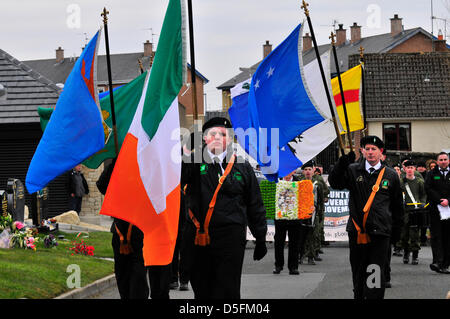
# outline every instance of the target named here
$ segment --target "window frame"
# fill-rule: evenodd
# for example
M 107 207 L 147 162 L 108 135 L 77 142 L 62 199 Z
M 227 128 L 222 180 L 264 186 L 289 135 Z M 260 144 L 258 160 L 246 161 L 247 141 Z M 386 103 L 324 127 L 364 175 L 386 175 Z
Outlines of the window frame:
M 399 122 L 391 123 L 387 122 L 389 123 L 382 123 L 382 127 L 383 139 L 385 143 L 386 146 L 387 144 L 386 135 L 386 131 L 385 127 L 388 125 L 395 125 L 396 141 L 396 147 L 395 149 L 391 149 L 389 150 L 396 151 L 412 151 L 412 135 L 411 128 L 412 130 L 411 123 L 409 122 Z M 400 149 L 400 125 L 407 125 L 409 126 L 408 135 L 408 140 L 409 142 L 408 149 Z

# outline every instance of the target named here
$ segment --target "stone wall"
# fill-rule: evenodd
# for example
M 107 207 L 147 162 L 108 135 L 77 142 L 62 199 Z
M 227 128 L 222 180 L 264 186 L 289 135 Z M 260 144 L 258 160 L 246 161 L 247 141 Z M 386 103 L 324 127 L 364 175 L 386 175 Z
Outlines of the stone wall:
M 102 164 L 96 169 L 90 169 L 84 166 L 83 165 L 82 171 L 85 178 L 88 184 L 89 190 L 89 194 L 83 197 L 82 208 L 80 216 L 98 216 L 100 210 L 102 205 L 103 199 L 103 195 L 99 191 L 96 186 L 96 182 L 103 171 L 104 164 Z

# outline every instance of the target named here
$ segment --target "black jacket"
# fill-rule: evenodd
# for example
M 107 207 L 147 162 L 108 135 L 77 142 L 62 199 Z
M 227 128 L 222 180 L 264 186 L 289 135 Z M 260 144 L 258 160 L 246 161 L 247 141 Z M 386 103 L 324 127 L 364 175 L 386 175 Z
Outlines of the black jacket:
M 381 168 L 370 175 L 365 168 L 365 161 L 362 162 L 354 163 L 346 167 L 339 162 L 335 166 L 331 172 L 328 180 L 332 188 L 339 189 L 347 189 L 350 191 L 349 204 L 350 217 L 347 224 L 347 232 L 352 233 L 357 232 L 352 220 L 352 217 L 361 228 L 363 221 L 363 209 L 371 193 L 373 184 L 374 185 L 382 167 L 386 167 L 380 186 L 379 190 L 376 194 L 367 218 L 366 229 L 368 234 L 376 235 L 391 236 L 398 240 L 400 235 L 404 211 L 402 195 L 399 178 L 395 170 L 382 164 Z
M 439 204 L 441 199 L 448 199 L 450 202 L 450 175 L 449 171 L 444 179 L 439 170 L 439 166 L 436 166 L 433 170 L 429 171 L 426 177 L 425 184 L 425 188 L 427 195 L 427 199 L 430 204 L 432 208 L 436 210 L 437 204 Z
M 241 158 L 236 158 L 235 162 L 229 174 L 225 180 L 218 194 L 215 207 L 210 221 L 209 228 L 210 232 L 222 227 L 234 225 L 248 226 L 252 234 L 257 241 L 265 241 L 267 229 L 266 213 L 261 196 L 259 185 L 252 167 L 248 162 Z M 201 225 L 203 226 L 209 204 L 212 198 L 218 184 L 218 176 L 213 164 L 206 153 L 207 160 L 200 163 L 194 163 L 194 154 L 191 158 L 191 163 L 183 162 L 182 167 L 181 184 L 182 190 L 187 184 L 185 196 L 187 206 L 193 213 Z M 226 162 L 230 159 L 232 152 L 228 150 Z M 189 218 L 188 223 L 193 224 Z M 222 163 L 224 168 L 227 163 Z
M 75 174 L 74 170 L 73 170 L 69 172 L 68 176 L 68 184 L 69 194 L 75 193 L 76 192 L 76 188 L 75 184 L 74 175 Z M 86 180 L 83 174 L 80 171 L 80 173 L 82 180 L 83 186 L 85 190 L 85 194 L 88 194 L 89 192 L 89 188 Z

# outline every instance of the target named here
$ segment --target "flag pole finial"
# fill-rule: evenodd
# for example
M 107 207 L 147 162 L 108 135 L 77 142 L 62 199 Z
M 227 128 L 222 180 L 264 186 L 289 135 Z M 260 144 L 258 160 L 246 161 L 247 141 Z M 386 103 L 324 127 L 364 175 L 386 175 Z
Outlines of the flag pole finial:
M 309 4 L 304 0 L 302 0 L 302 4 L 301 9 L 304 9 L 305 15 L 308 16 L 309 16 L 309 12 L 308 8 Z
M 359 49 L 360 56 L 360 60 L 363 61 L 364 61 L 364 50 L 365 50 L 361 45 Z
M 103 12 L 102 11 L 101 15 L 103 18 L 103 23 L 106 24 L 107 24 L 108 17 L 107 16 L 109 13 L 109 11 L 107 11 L 106 7 L 104 7 Z
M 331 34 L 329 37 L 330 40 L 331 38 L 331 42 L 334 47 L 335 43 L 335 35 L 332 31 Z

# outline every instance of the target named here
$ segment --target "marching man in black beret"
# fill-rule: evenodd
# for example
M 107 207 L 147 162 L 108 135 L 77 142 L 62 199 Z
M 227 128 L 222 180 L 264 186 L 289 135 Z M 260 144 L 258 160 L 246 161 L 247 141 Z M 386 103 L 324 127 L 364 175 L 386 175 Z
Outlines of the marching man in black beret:
M 339 189 L 348 189 L 350 193 L 349 204 L 350 215 L 347 226 L 347 231 L 349 236 L 350 260 L 352 270 L 354 299 L 380 299 L 384 298 L 387 258 L 391 240 L 394 243 L 399 240 L 403 219 L 403 203 L 398 174 L 392 169 L 386 166 L 380 161 L 385 144 L 377 136 L 367 136 L 360 140 L 365 160 L 354 164 L 355 154 L 351 152 L 340 157 L 330 174 L 329 181 L 332 188 Z
M 190 273 L 191 284 L 196 299 L 239 299 L 242 268 L 246 242 L 247 224 L 256 241 L 253 260 L 260 260 L 266 255 L 267 251 L 265 240 L 267 230 L 266 215 L 257 179 L 250 164 L 242 158 L 237 158 L 232 148 L 232 136 L 229 131 L 232 126 L 229 120 L 225 118 L 216 117 L 205 123 L 202 128 L 205 145 L 202 150 L 201 162 L 196 163 L 199 154 L 193 154 L 190 163 L 183 162 L 182 169 L 181 187 L 185 190 L 186 205 L 189 211 L 189 217 L 185 227 L 184 240 L 194 244 L 192 259 L 193 263 Z

